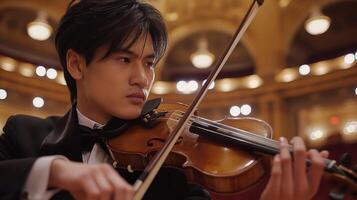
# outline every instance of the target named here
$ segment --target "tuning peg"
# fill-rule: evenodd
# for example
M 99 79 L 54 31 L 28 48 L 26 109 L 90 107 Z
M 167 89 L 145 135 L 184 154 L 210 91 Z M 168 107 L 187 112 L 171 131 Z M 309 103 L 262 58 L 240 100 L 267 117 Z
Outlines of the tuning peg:
M 347 153 L 344 153 L 340 158 L 339 163 L 346 167 L 350 167 L 352 164 L 352 162 L 351 155 Z

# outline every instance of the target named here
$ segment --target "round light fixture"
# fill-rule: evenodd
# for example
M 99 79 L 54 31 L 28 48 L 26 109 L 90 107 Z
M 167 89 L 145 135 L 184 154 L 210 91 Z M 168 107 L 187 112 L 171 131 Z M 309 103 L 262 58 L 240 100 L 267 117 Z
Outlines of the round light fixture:
M 39 108 L 43 107 L 44 105 L 44 99 L 40 97 L 35 97 L 32 102 L 34 107 Z
M 232 116 L 236 117 L 240 115 L 241 111 L 239 106 L 233 106 L 230 108 L 230 112 L 231 116 Z
M 309 74 L 311 70 L 309 65 L 305 64 L 303 66 L 302 64 L 299 68 L 299 71 L 300 75 L 304 75 L 302 76 L 307 75 Z
M 214 61 L 215 57 L 212 53 L 209 52 L 208 47 L 208 43 L 206 39 L 203 38 L 198 41 L 198 47 L 197 51 L 192 54 L 190 58 L 193 65 L 197 68 L 207 68 L 211 66 Z
M 47 14 L 44 12 L 39 12 L 37 17 L 34 21 L 30 22 L 27 26 L 27 32 L 30 37 L 35 40 L 43 41 L 48 39 L 51 35 L 53 30 L 51 26 L 49 24 L 46 18 L 47 18 Z
M 4 89 L 0 89 L 0 100 L 3 100 L 7 98 L 7 91 Z
M 320 11 L 320 10 L 317 9 L 313 11 L 311 16 L 309 18 L 305 23 L 305 28 L 308 33 L 312 35 L 318 35 L 326 32 L 330 26 L 331 20 L 328 16 L 323 15 Z

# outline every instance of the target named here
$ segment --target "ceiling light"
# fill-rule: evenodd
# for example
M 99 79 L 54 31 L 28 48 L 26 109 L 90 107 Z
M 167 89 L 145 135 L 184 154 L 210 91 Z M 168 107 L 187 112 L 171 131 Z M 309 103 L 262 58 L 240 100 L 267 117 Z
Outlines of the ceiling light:
M 309 74 L 311 70 L 309 65 L 305 64 L 303 66 L 302 64 L 299 68 L 299 71 L 300 75 L 308 75 Z
M 180 80 L 182 81 L 178 81 L 176 85 L 177 90 L 180 92 L 184 93 L 186 90 L 186 81 Z
M 315 64 L 314 70 L 314 74 L 317 75 L 323 75 L 329 72 L 330 69 L 329 68 L 326 64 L 327 63 L 320 63 L 316 65 Z
M 319 9 L 315 9 L 312 13 L 308 20 L 305 23 L 305 28 L 308 33 L 312 35 L 318 35 L 326 32 L 330 26 L 331 20 L 328 16 L 323 15 Z
M 46 76 L 50 79 L 55 79 L 57 76 L 57 71 L 55 69 L 51 68 L 49 68 L 46 73 Z
M 357 86 L 355 89 L 355 94 L 357 97 Z
M 313 140 L 317 140 L 323 137 L 324 135 L 323 131 L 320 129 L 319 129 L 312 131 L 310 134 L 310 139 Z
M 43 66 L 38 66 L 35 71 L 36 71 L 36 73 L 37 75 L 42 77 L 46 75 L 46 68 Z
M 209 52 L 208 47 L 208 43 L 206 39 L 203 38 L 198 41 L 198 47 L 197 51 L 192 54 L 190 58 L 193 65 L 197 68 L 207 68 L 211 66 L 215 58 L 215 56 L 211 53 Z
M 250 114 L 252 109 L 250 105 L 246 104 L 245 104 L 241 106 L 241 113 L 244 115 L 249 115 Z
M 349 135 L 347 134 L 357 133 L 357 121 L 350 121 L 352 122 L 347 122 L 344 127 L 343 132 L 344 134 Z
M 34 107 L 39 108 L 43 107 L 44 105 L 44 99 L 40 97 L 35 97 L 32 102 Z
M 233 80 L 229 78 L 227 78 L 217 81 L 217 86 L 216 88 L 221 91 L 223 92 L 227 92 L 232 91 L 237 88 L 237 84 Z
M 45 12 L 41 11 L 40 11 L 36 19 L 28 24 L 27 27 L 27 32 L 30 37 L 35 40 L 43 41 L 48 39 L 51 35 L 53 30 L 51 26 L 49 24 L 47 20 L 47 15 Z
M 277 75 L 276 79 L 281 82 L 290 82 L 294 80 L 298 77 L 298 73 L 293 69 L 292 68 L 288 68 L 283 70 Z
M 157 81 L 159 82 L 155 82 L 152 89 L 152 92 L 156 94 L 166 94 L 170 92 L 170 84 L 166 82 L 162 81 Z
M 232 106 L 230 109 L 230 114 L 235 117 L 239 116 L 241 112 L 239 106 Z
M 255 75 L 251 75 L 247 80 L 246 85 L 248 88 L 256 88 L 262 85 L 263 81 L 259 76 Z
M 352 64 L 355 60 L 355 56 L 351 53 L 348 54 L 344 56 L 344 60 L 345 64 Z
M 6 70 L 7 71 L 14 71 L 16 66 L 16 61 L 14 59 L 7 57 L 2 57 L 0 61 L 0 62 L 2 69 Z
M 21 65 L 19 67 L 19 73 L 24 76 L 29 77 L 33 76 L 34 74 L 34 66 L 32 64 L 26 63 L 21 63 Z
M 0 100 L 3 100 L 7 98 L 7 94 L 6 90 L 2 89 L 0 89 Z
M 188 88 L 189 92 L 193 92 L 197 90 L 198 89 L 198 85 L 197 81 L 193 80 L 190 81 L 186 84 L 188 84 Z

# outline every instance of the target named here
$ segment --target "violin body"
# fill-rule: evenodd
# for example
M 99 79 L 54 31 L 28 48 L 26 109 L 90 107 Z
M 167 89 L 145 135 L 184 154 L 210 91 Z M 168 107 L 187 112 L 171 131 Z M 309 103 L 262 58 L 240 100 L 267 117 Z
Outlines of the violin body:
M 163 165 L 182 169 L 188 181 L 197 183 L 213 192 L 222 193 L 227 193 L 238 192 L 255 184 L 261 180 L 269 171 L 269 162 L 263 155 L 249 151 L 227 142 L 213 139 L 196 134 L 189 131 L 190 124 L 188 124 Z M 180 104 L 161 104 L 156 111 L 159 112 L 165 112 L 163 116 L 157 119 L 153 127 L 148 127 L 140 124 L 131 126 L 123 133 L 121 133 L 116 137 L 107 141 L 107 145 L 116 163 L 116 168 L 123 168 L 129 171 L 134 170 L 143 170 L 157 151 L 161 149 L 180 116 L 180 113 L 185 112 L 187 107 Z M 229 118 L 218 122 L 220 123 L 258 134 L 271 138 L 271 132 L 262 121 L 256 120 L 249 118 Z

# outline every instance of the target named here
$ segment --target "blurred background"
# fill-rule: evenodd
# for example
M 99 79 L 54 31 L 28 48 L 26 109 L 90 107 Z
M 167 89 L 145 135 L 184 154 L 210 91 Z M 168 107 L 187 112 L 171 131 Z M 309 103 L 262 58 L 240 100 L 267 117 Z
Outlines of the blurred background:
M 264 120 L 270 124 L 274 131 L 273 138 L 302 136 L 309 147 L 330 150 L 333 158 L 338 159 L 343 152 L 349 152 L 356 158 L 357 125 L 357 0 L 266 0 L 263 6 L 260 10 L 215 82 L 199 108 L 199 115 L 216 120 L 232 117 L 255 117 Z M 62 69 L 59 63 L 54 46 L 54 35 L 59 21 L 66 9 L 69 1 L 61 0 L 0 0 L 0 127 L 2 128 L 9 116 L 16 114 L 26 114 L 44 117 L 51 115 L 63 115 L 70 107 L 69 95 L 64 81 Z M 175 102 L 190 103 L 196 91 L 201 87 L 211 68 L 223 52 L 250 5 L 251 0 L 150 0 L 149 2 L 162 12 L 167 23 L 169 34 L 169 49 L 156 68 L 157 74 L 151 97 L 163 97 L 165 102 Z M 326 192 L 315 198 L 325 199 Z

